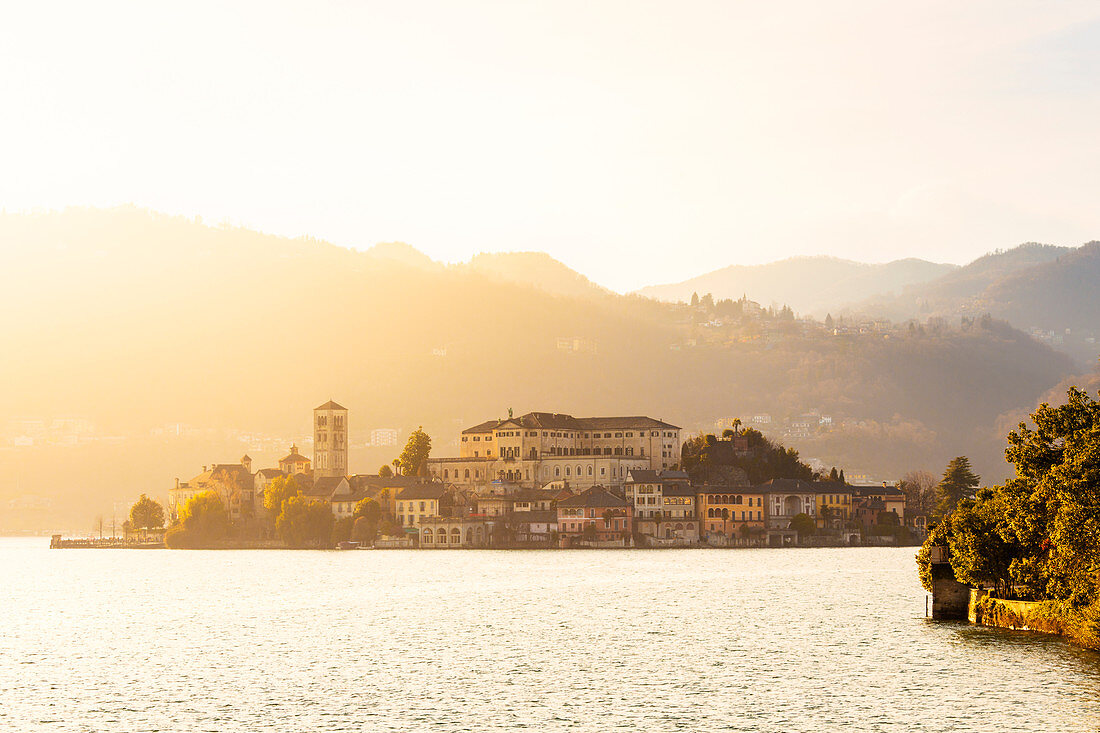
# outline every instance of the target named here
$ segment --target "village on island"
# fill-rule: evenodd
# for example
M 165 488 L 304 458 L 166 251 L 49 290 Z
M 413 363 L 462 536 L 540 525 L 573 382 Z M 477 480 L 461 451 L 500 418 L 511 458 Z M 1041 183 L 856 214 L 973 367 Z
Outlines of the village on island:
M 400 458 L 373 475 L 348 472 L 349 412 L 331 400 L 313 410 L 314 450 L 312 460 L 292 445 L 276 467 L 254 469 L 249 455 L 234 463 L 212 463 L 188 481 L 175 480 L 164 504 L 142 495 L 124 526 L 125 536 L 111 542 L 54 538 L 54 546 L 282 547 L 459 549 L 463 548 L 718 547 L 844 546 L 918 544 L 925 537 L 926 515 L 907 511 L 905 495 L 896 485 L 850 486 L 841 475 L 810 475 L 795 453 L 773 444 L 753 429 L 726 429 L 721 436 L 705 435 L 682 443 L 680 427 L 647 416 L 581 417 L 540 411 L 487 421 L 461 431 L 458 457 L 429 457 L 431 439 L 419 429 L 412 435 Z M 746 460 L 774 464 L 776 456 L 797 478 L 771 478 L 754 484 L 744 466 Z

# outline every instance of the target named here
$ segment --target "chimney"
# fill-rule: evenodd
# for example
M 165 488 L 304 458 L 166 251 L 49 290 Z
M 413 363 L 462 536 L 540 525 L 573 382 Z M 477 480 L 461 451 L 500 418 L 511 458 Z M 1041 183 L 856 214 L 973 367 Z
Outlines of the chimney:
M 177 477 L 175 480 L 175 488 L 178 489 L 179 489 L 180 483 L 180 479 Z

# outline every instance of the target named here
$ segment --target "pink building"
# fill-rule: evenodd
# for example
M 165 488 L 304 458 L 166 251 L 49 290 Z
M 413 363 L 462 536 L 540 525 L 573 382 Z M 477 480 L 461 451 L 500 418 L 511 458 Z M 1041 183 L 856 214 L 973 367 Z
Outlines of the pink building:
M 561 500 L 557 504 L 558 531 L 561 545 L 567 547 L 586 541 L 593 542 L 619 542 L 628 543 L 633 531 L 633 506 L 630 502 L 611 493 L 599 486 L 594 486 L 575 496 Z

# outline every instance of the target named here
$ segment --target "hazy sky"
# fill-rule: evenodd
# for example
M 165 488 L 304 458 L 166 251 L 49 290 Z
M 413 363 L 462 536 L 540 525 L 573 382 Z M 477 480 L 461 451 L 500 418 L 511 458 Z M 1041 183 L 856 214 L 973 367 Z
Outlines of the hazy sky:
M 310 234 L 356 248 L 394 239 L 408 242 L 437 259 L 458 261 L 480 251 L 540 249 L 616 290 L 680 279 L 730 263 L 756 263 L 798 254 L 831 254 L 876 262 L 910 255 L 955 262 L 1027 240 L 1073 245 L 1100 236 L 1100 8 L 1097 2 L 641 2 L 446 2 L 8 2 L 0 13 L 0 205 L 10 210 L 129 203 L 292 235 Z

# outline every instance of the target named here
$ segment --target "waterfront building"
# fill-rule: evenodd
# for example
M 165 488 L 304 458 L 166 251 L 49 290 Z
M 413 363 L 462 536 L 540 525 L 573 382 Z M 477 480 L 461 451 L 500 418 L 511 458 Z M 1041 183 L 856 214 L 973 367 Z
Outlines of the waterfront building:
M 818 528 L 841 529 L 854 519 L 853 488 L 845 484 L 834 482 L 817 482 L 814 486 L 817 491 L 816 514 Z
M 853 500 L 857 505 L 866 509 L 874 502 L 881 502 L 881 507 L 876 506 L 875 511 L 890 512 L 896 513 L 900 523 L 905 524 L 905 496 L 901 489 L 895 486 L 890 486 L 884 481 L 881 485 L 867 486 L 856 486 L 850 487 L 853 492 Z M 868 516 L 866 511 L 863 516 Z
M 330 477 L 345 476 L 348 471 L 348 410 L 331 400 L 314 409 L 314 450 L 313 471 L 317 477 Z
M 449 516 L 451 511 L 453 489 L 437 482 L 409 486 L 401 490 L 396 497 L 396 517 L 397 523 L 405 527 L 416 527 L 424 518 L 431 517 Z
M 811 517 L 816 517 L 817 497 L 818 493 L 813 483 L 797 479 L 772 479 L 754 489 L 764 495 L 764 517 L 768 530 L 784 530 L 789 528 L 792 519 L 799 514 L 806 514 Z
M 621 488 L 629 471 L 639 469 L 667 469 L 678 463 L 680 455 L 680 428 L 660 420 L 643 416 L 579 418 L 564 414 L 533 412 L 517 417 L 487 421 L 462 431 L 459 437 L 459 456 L 454 458 L 434 458 L 427 461 L 432 478 L 462 486 L 480 485 L 496 479 L 534 488 L 556 481 L 565 481 L 579 489 L 600 485 Z
M 727 484 L 705 484 L 695 488 L 697 511 L 701 527 L 700 535 L 710 543 L 724 545 L 736 540 L 747 541 L 766 527 L 767 518 L 763 492 L 752 487 Z
M 549 545 L 558 528 L 557 513 L 556 509 L 541 510 L 517 511 L 511 517 L 512 530 L 516 544 L 523 545 Z
M 432 516 L 421 518 L 418 524 L 419 530 L 419 547 L 423 549 L 456 549 L 488 547 L 491 542 L 491 525 L 484 518 L 474 517 L 447 517 Z
M 570 546 L 582 541 L 607 543 L 621 541 L 625 544 L 633 531 L 633 505 L 625 499 L 615 495 L 600 486 L 593 486 L 576 495 L 557 502 L 558 530 L 562 546 Z

